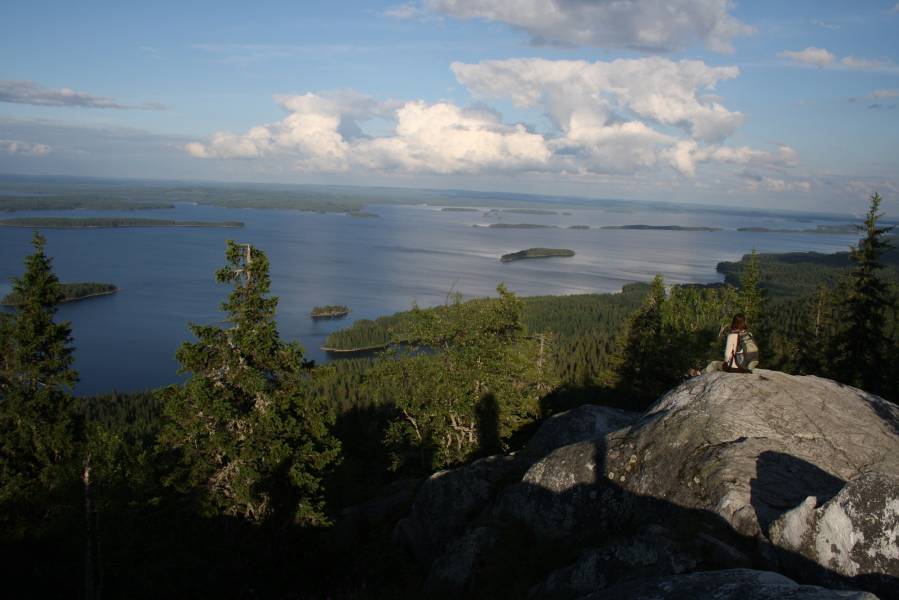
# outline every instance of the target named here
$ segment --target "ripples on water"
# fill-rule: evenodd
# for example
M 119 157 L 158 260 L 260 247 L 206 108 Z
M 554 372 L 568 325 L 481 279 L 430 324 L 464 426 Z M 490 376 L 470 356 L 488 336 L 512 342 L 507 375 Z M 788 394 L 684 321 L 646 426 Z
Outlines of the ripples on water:
M 755 247 L 759 252 L 813 251 L 830 252 L 845 250 L 857 236 L 790 233 L 742 233 L 734 229 L 749 226 L 800 229 L 834 221 L 821 215 L 726 214 L 712 210 L 645 209 L 560 209 L 556 216 L 492 212 L 445 212 L 426 206 L 370 206 L 380 219 L 356 219 L 336 214 L 316 214 L 293 211 L 237 210 L 184 204 L 164 212 L 166 219 L 222 221 L 239 220 L 247 224 L 244 229 L 136 229 L 46 230 L 47 248 L 61 281 L 94 281 L 114 283 L 123 289 L 119 294 L 61 306 L 59 316 L 72 322 L 81 382 L 76 390 L 82 394 L 143 389 L 177 381 L 174 353 L 179 343 L 189 337 L 187 322 L 207 323 L 222 320 L 217 308 L 229 290 L 215 282 L 214 273 L 222 264 L 225 239 L 256 244 L 270 256 L 273 293 L 280 297 L 278 317 L 282 338 L 301 341 L 310 359 L 328 360 L 319 347 L 330 332 L 361 318 L 371 318 L 409 308 L 414 301 L 423 306 L 441 304 L 452 290 L 467 297 L 491 295 L 500 281 L 521 295 L 568 294 L 618 291 L 625 282 L 647 280 L 660 272 L 671 283 L 721 281 L 714 268 L 719 261 L 736 260 Z M 24 257 L 30 252 L 31 230 L 0 227 L 0 292 L 8 292 L 7 278 L 21 274 Z M 573 249 L 576 257 L 499 263 L 501 254 L 539 246 Z M 722 227 L 718 232 L 599 230 L 602 225 L 644 224 Z M 316 304 L 345 304 L 353 308 L 349 318 L 315 322 L 307 315 Z M 105 212 L 77 211 L 77 216 L 115 216 L 160 218 L 162 211 Z M 555 225 L 544 229 L 493 229 L 472 226 L 499 222 Z M 64 212 L 19 213 L 15 216 L 73 216 Z M 567 229 L 571 225 L 589 225 L 595 229 Z

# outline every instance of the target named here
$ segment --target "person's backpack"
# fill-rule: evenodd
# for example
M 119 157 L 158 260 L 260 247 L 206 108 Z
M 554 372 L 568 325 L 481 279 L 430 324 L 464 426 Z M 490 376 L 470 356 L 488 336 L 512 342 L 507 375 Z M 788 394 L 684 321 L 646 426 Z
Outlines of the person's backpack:
M 758 365 L 759 352 L 758 347 L 750 332 L 742 332 L 738 334 L 737 350 L 734 355 L 734 366 L 741 369 L 750 370 L 754 368 Z

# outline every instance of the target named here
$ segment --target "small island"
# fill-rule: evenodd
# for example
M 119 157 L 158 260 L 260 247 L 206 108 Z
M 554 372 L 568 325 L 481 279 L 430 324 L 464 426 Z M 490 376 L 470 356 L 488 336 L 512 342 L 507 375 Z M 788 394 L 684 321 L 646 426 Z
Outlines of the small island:
M 517 208 L 511 208 L 507 209 L 502 209 L 502 212 L 513 214 L 542 215 L 555 215 L 559 214 L 556 211 L 543 209 Z
M 695 226 L 665 225 L 655 225 L 635 224 L 633 225 L 614 225 L 600 227 L 601 229 L 612 230 L 644 230 L 687 231 L 696 231 L 709 232 L 720 231 L 720 228 L 713 227 Z
M 68 229 L 107 228 L 171 227 L 224 228 L 238 228 L 243 227 L 244 223 L 236 221 L 211 222 L 201 221 L 186 221 L 138 218 L 93 217 L 81 218 L 54 217 L 25 217 L 21 218 L 5 219 L 0 220 L 0 226 L 32 228 Z
M 517 223 L 519 224 L 511 223 L 493 223 L 485 226 L 486 228 L 499 229 L 529 229 L 552 228 L 557 227 L 552 225 Z M 472 225 L 479 228 L 482 225 Z
M 90 282 L 79 282 L 77 283 L 64 283 L 60 284 L 63 295 L 61 302 L 70 302 L 88 298 L 113 294 L 120 290 L 114 284 Z M 19 306 L 21 303 L 21 297 L 14 291 L 4 297 L 1 303 L 4 306 Z
M 480 209 L 476 208 L 468 207 L 442 207 L 441 210 L 443 212 L 479 212 Z
M 590 226 L 586 225 L 571 225 L 567 228 L 571 229 L 584 230 L 590 229 Z
M 327 305 L 323 306 L 314 306 L 310 314 L 312 319 L 330 319 L 345 317 L 350 311 L 349 307 L 342 305 Z
M 529 249 L 502 255 L 500 260 L 503 262 L 509 262 L 517 260 L 556 257 L 570 257 L 575 255 L 575 252 L 569 249 L 537 248 L 529 248 Z

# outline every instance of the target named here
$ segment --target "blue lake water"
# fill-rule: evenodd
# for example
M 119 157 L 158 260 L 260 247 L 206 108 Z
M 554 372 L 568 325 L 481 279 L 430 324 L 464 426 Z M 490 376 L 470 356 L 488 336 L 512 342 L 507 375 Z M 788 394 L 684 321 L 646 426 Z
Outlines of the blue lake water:
M 444 212 L 429 206 L 369 206 L 380 218 L 353 218 L 345 215 L 266 210 L 240 210 L 180 204 L 173 210 L 118 213 L 86 211 L 17 213 L 13 216 L 113 216 L 245 222 L 244 229 L 177 228 L 45 230 L 48 251 L 61 282 L 92 281 L 115 283 L 123 290 L 115 295 L 61 305 L 58 316 L 73 323 L 80 394 L 147 389 L 178 381 L 174 350 L 189 337 L 188 322 L 209 323 L 223 319 L 218 307 L 230 289 L 215 282 L 214 273 L 224 263 L 223 252 L 227 238 L 256 245 L 269 254 L 273 294 L 279 297 L 278 321 L 282 338 L 301 342 L 309 359 L 328 360 L 319 348 L 328 334 L 361 318 L 371 318 L 409 308 L 414 301 L 423 307 L 443 303 L 451 290 L 467 297 L 491 295 L 500 281 L 521 295 L 568 294 L 618 291 L 626 282 L 647 280 L 659 272 L 671 283 L 721 281 L 714 268 L 719 261 L 736 260 L 754 248 L 761 252 L 807 251 L 842 252 L 858 238 L 854 235 L 735 232 L 736 227 L 812 228 L 819 223 L 847 222 L 823 215 L 777 214 L 733 214 L 726 211 L 668 208 L 609 208 L 560 209 L 556 215 L 513 214 L 506 212 Z M 9 292 L 8 279 L 22 273 L 24 257 L 31 252 L 31 229 L 0 228 L 0 293 Z M 722 232 L 570 230 L 569 225 L 602 225 L 640 224 L 722 227 Z M 500 263 L 501 254 L 538 246 L 574 249 L 575 257 Z M 308 315 L 313 305 L 346 304 L 353 310 L 345 320 L 313 321 Z M 559 225 L 558 229 L 491 229 L 481 226 L 495 222 Z

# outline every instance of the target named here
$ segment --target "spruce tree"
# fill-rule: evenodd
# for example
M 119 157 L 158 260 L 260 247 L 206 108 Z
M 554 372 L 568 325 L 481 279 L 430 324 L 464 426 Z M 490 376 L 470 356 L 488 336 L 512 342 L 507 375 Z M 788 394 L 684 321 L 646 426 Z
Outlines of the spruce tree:
M 44 252 L 45 238 L 36 231 L 32 241 L 35 252 L 26 258 L 24 276 L 13 279 L 13 292 L 19 299 L 14 315 L 0 323 L 0 346 L 4 356 L 0 364 L 0 510 L 13 529 L 27 525 L 28 518 L 23 514 L 28 511 L 52 510 L 52 499 L 66 482 L 67 468 L 75 446 L 75 430 L 71 389 L 79 378 L 72 367 L 74 361 L 70 326 L 68 322 L 56 323 L 54 319 L 58 304 L 63 296 L 59 282 L 52 269 L 52 261 Z
M 618 387 L 640 402 L 652 401 L 667 389 L 678 378 L 672 371 L 667 353 L 670 346 L 663 320 L 663 312 L 666 301 L 666 294 L 662 276 L 656 275 L 641 308 L 630 316 L 624 333 L 619 343 L 619 350 L 614 361 Z
M 755 249 L 753 249 L 748 261 L 741 274 L 740 280 L 739 299 L 741 311 L 745 315 L 751 329 L 759 324 L 763 309 L 765 299 L 763 291 L 760 287 L 761 275 L 758 256 Z
M 887 312 L 895 303 L 895 298 L 888 284 L 879 274 L 883 266 L 881 259 L 883 253 L 891 247 L 886 237 L 893 227 L 879 227 L 881 197 L 876 193 L 870 198 L 870 206 L 863 225 L 857 226 L 864 235 L 854 247 L 850 248 L 850 257 L 853 267 L 844 286 L 841 307 L 841 327 L 832 346 L 836 353 L 833 362 L 837 377 L 845 382 L 880 395 L 886 387 L 886 377 L 894 376 L 887 364 L 891 342 L 887 334 Z
M 279 338 L 274 317 L 278 299 L 268 296 L 270 286 L 268 257 L 257 248 L 227 242 L 226 266 L 217 272 L 217 281 L 235 286 L 222 306 L 230 326 L 190 325 L 197 341 L 183 343 L 175 355 L 181 364 L 181 371 L 193 374 L 183 386 L 172 386 L 163 391 L 167 421 L 160 438 L 163 445 L 175 451 L 184 469 L 169 479 L 198 494 L 204 513 L 237 516 L 256 523 L 274 518 L 308 525 L 325 521 L 320 479 L 339 454 L 339 444 L 328 429 L 334 419 L 313 391 L 311 370 L 304 367 L 302 349 L 297 343 L 285 343 Z

